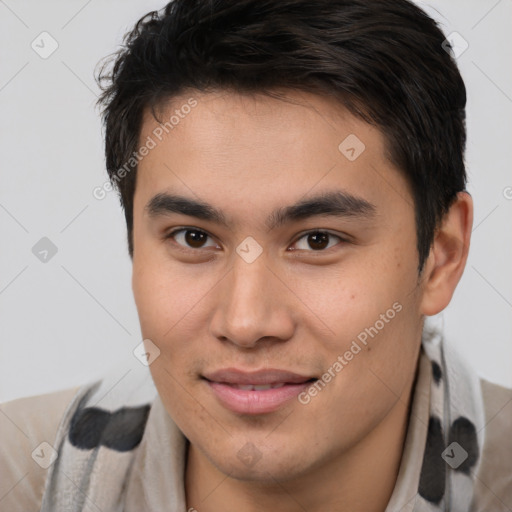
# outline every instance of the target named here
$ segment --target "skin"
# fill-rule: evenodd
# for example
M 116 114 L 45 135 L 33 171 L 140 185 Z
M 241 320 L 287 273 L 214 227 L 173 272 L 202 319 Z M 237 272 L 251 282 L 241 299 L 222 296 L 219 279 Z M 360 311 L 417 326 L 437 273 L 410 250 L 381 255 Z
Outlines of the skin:
M 419 277 L 413 199 L 406 177 L 386 159 L 387 142 L 380 131 L 351 115 L 331 99 L 304 92 L 286 91 L 287 102 L 261 95 L 241 95 L 224 91 L 204 93 L 193 91 L 169 101 L 164 120 L 192 96 L 199 102 L 139 164 L 134 204 L 133 290 L 144 338 L 150 339 L 161 351 L 149 368 L 166 410 L 190 442 L 185 477 L 187 505 L 200 512 L 279 510 L 283 512 L 333 510 L 384 511 L 394 488 L 403 448 L 425 314 L 434 315 L 447 307 L 466 263 L 472 223 L 472 202 L 469 194 L 461 192 L 440 226 L 423 272 Z M 353 340 L 397 302 L 403 307 L 306 406 L 294 399 L 273 413 L 254 415 L 235 414 L 222 406 L 200 375 L 229 366 L 250 370 L 277 368 L 319 378 L 350 346 Z M 290 223 L 269 232 L 264 222 L 271 211 L 322 191 L 340 189 L 373 203 L 377 214 L 370 219 L 318 216 Z M 207 202 L 224 212 L 230 227 L 178 213 L 150 217 L 145 206 L 155 194 L 169 191 Z M 365 143 L 365 149 L 355 161 L 350 162 L 337 147 L 351 133 Z M 260 256 L 249 264 L 235 250 L 250 235 L 263 248 Z M 166 239 L 166 233 L 184 226 L 210 235 L 195 245 L 181 233 Z M 333 234 L 319 251 L 303 233 L 321 229 Z M 260 456 L 256 464 L 246 465 L 236 454 L 248 442 Z M 158 126 L 158 122 L 146 112 L 140 135 L 141 144 Z

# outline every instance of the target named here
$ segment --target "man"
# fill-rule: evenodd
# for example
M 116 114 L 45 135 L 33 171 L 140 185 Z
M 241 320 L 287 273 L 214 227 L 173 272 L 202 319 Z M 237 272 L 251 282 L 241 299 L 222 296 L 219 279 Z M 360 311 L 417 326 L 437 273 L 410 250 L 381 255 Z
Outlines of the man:
M 424 321 L 448 306 L 466 264 L 473 218 L 472 199 L 465 190 L 465 87 L 440 30 L 426 14 L 408 1 L 246 0 L 215 2 L 177 0 L 139 20 L 110 69 L 102 70 L 107 169 L 112 183 L 118 188 L 127 224 L 129 254 L 133 261 L 133 290 L 144 340 L 144 353 L 157 393 L 150 401 L 134 406 L 129 385 L 116 386 L 107 404 L 98 405 L 108 386 L 103 382 L 3 404 L 4 417 L 32 432 L 26 439 L 11 426 L 2 464 L 11 486 L 24 474 L 21 458 L 36 460 L 56 451 L 46 470 L 31 474 L 0 501 L 1 510 L 63 510 L 332 511 L 512 510 L 512 444 L 510 437 L 512 390 L 482 380 L 438 333 L 425 330 Z M 45 405 L 45 418 L 27 412 L 33 404 Z M 32 436 L 49 441 L 34 452 Z

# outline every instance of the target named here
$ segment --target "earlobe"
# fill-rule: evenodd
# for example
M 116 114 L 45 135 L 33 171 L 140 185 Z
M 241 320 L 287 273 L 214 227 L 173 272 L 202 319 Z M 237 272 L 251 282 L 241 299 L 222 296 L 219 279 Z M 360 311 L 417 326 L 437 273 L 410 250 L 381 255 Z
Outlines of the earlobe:
M 423 294 L 420 306 L 420 313 L 429 316 L 435 315 L 447 307 L 464 270 L 468 256 L 473 219 L 473 204 L 471 196 L 466 192 L 459 192 L 457 196 L 436 232 L 429 256 L 425 264 L 422 280 Z

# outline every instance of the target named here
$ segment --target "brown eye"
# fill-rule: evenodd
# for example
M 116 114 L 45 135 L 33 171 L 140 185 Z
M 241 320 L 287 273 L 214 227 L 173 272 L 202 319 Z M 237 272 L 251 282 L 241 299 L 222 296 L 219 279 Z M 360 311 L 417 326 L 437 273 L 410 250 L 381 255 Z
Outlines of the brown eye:
M 305 250 L 322 251 L 328 248 L 332 247 L 332 245 L 329 246 L 330 239 L 334 238 L 344 242 L 345 240 L 338 236 L 328 232 L 324 231 L 313 231 L 303 235 L 296 243 L 297 245 L 301 240 L 305 239 L 306 241 L 305 247 L 298 247 L 299 250 Z
M 201 248 L 208 236 L 203 232 L 195 230 L 185 230 L 185 242 L 194 248 Z
M 201 230 L 192 228 L 180 228 L 169 233 L 165 238 L 174 239 L 178 245 L 185 249 L 201 249 L 205 247 L 212 247 L 210 246 L 206 246 L 205 243 L 210 236 L 205 232 Z M 213 247 L 217 246 L 214 243 Z
M 325 249 L 328 244 L 329 239 L 329 235 L 326 233 L 314 233 L 307 235 L 307 240 L 310 246 L 315 250 Z

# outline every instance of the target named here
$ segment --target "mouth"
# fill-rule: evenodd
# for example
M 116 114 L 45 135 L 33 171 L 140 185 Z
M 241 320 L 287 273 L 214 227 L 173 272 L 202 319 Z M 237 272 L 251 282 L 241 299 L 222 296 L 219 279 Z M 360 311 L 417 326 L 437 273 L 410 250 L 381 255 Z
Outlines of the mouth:
M 263 384 L 244 384 L 224 382 L 216 382 L 203 377 L 203 379 L 219 403 L 225 408 L 235 413 L 253 415 L 271 413 L 281 408 L 319 379 L 312 378 L 298 382 L 278 382 Z
M 278 389 L 287 386 L 298 385 L 302 384 L 311 383 L 319 379 L 312 378 L 304 381 L 300 383 L 286 382 L 279 382 L 267 384 L 241 384 L 225 382 L 216 382 L 205 378 L 203 378 L 209 382 L 226 385 L 236 389 L 248 391 L 264 391 L 270 389 Z
M 213 382 L 245 386 L 273 386 L 281 384 L 301 384 L 315 378 L 313 375 L 304 375 L 287 370 L 277 369 L 262 369 L 255 371 L 251 371 L 235 368 L 226 368 L 211 372 L 207 372 L 201 377 Z

